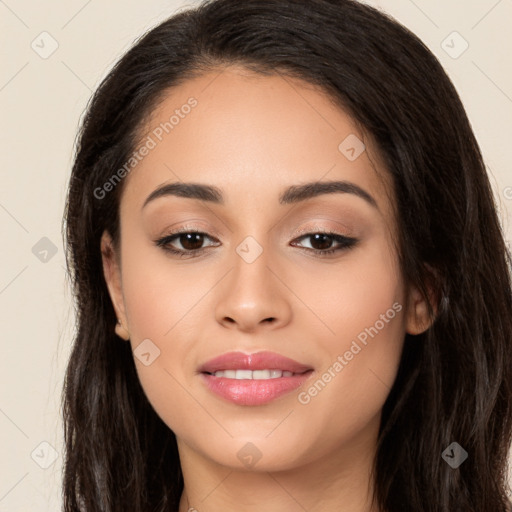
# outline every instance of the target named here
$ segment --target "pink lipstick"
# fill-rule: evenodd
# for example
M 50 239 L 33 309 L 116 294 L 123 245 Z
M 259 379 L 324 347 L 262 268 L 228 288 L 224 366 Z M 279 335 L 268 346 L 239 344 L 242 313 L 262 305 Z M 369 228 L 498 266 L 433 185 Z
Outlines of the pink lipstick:
M 241 405 L 262 405 L 270 402 L 275 399 L 300 387 L 312 374 L 313 368 L 276 353 L 264 351 L 253 354 L 247 354 L 240 352 L 233 352 L 227 353 L 206 362 L 198 369 L 204 382 L 210 391 L 231 402 Z

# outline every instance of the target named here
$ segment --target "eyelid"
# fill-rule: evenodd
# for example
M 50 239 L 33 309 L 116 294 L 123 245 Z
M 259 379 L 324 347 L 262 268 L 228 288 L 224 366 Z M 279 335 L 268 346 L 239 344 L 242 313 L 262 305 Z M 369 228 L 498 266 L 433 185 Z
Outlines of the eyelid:
M 193 221 L 188 221 L 184 224 L 176 223 L 164 230 L 164 236 L 169 236 L 173 235 L 177 233 L 186 232 L 195 232 L 202 233 L 208 236 L 212 236 L 218 238 L 221 236 L 213 227 L 208 227 L 208 228 L 195 225 L 189 225 L 189 223 Z M 173 226 L 179 226 L 177 227 L 171 227 Z
M 173 224 L 164 230 L 164 236 L 171 236 L 171 235 L 189 230 L 189 231 L 198 232 L 220 239 L 222 235 L 212 226 L 206 228 L 198 225 L 190 225 L 194 220 L 190 220 L 182 224 L 178 222 Z M 310 225 L 294 232 L 294 237 L 298 237 L 305 234 L 320 233 L 337 233 L 346 237 L 353 237 L 355 236 L 348 227 L 339 222 L 335 222 L 343 228 L 340 233 L 339 227 L 332 229 L 316 225 Z M 329 218 L 330 223 L 334 221 Z
M 204 234 L 211 238 L 221 238 L 221 235 L 214 229 L 198 227 L 199 226 L 191 226 L 186 224 L 172 229 L 165 230 L 163 237 L 171 236 L 175 234 L 187 232 L 195 232 Z M 309 227 L 302 228 L 294 232 L 294 237 L 299 237 L 306 234 L 324 233 L 329 234 L 338 234 L 347 237 L 352 237 L 351 233 L 341 232 L 337 229 L 332 229 L 316 226 L 307 226 Z
M 353 233 L 345 226 L 342 227 L 345 229 L 341 230 L 337 228 L 333 229 L 317 226 L 307 226 L 309 227 L 298 229 L 300 230 L 296 231 L 294 236 L 300 236 L 306 234 L 322 233 L 331 234 L 333 233 L 350 238 L 354 237 Z

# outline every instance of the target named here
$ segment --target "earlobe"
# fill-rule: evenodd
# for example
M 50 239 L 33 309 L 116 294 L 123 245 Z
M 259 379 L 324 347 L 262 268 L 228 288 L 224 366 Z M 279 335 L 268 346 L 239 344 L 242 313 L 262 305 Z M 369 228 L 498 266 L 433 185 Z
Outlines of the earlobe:
M 412 286 L 409 295 L 406 322 L 406 331 L 408 334 L 415 335 L 421 334 L 427 330 L 432 326 L 434 319 L 435 318 L 430 318 L 429 312 L 428 303 L 416 287 Z M 434 283 L 431 280 L 427 285 L 430 303 L 436 317 L 438 309 L 436 301 L 436 295 L 434 292 Z
M 407 334 L 416 335 L 423 333 L 430 327 L 430 323 L 428 320 L 428 308 L 426 302 L 422 297 L 418 295 L 416 290 L 414 290 L 410 298 L 407 311 L 406 328 Z
M 120 320 L 118 320 L 115 327 L 115 331 L 118 336 L 126 341 L 130 340 L 130 336 L 128 331 L 122 324 Z
M 115 326 L 115 331 L 118 336 L 125 340 L 129 340 L 129 332 L 125 326 L 127 323 L 121 284 L 121 274 L 118 261 L 110 234 L 105 230 L 101 239 L 101 251 L 104 275 L 109 293 L 118 321 Z

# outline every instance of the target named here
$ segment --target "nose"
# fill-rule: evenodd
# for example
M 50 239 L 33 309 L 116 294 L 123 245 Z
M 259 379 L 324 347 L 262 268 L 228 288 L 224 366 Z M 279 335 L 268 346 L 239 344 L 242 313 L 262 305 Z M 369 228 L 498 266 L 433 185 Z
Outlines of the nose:
M 218 296 L 216 301 L 215 312 L 216 320 L 226 328 L 237 329 L 244 332 L 252 332 L 262 329 L 275 329 L 283 327 L 289 323 L 292 314 L 291 305 L 289 299 L 290 291 L 282 282 L 286 282 L 286 278 L 278 268 L 270 268 L 265 249 L 256 260 L 249 263 L 235 253 L 233 260 L 233 267 L 217 290 Z

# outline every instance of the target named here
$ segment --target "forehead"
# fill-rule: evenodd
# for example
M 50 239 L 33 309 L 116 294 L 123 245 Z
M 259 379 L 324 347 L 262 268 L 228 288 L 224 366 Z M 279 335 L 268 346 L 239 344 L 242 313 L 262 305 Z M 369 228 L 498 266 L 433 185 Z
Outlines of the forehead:
M 139 147 L 145 144 L 150 148 L 128 174 L 122 201 L 141 208 L 146 196 L 162 183 L 182 181 L 212 184 L 224 190 L 225 202 L 229 206 L 233 197 L 273 197 L 276 201 L 281 191 L 289 185 L 312 181 L 346 180 L 355 183 L 375 197 L 381 208 L 386 209 L 383 185 L 373 166 L 379 159 L 367 135 L 363 135 L 350 117 L 321 89 L 300 80 L 281 75 L 263 76 L 239 67 L 228 67 L 208 72 L 168 90 L 141 130 Z M 380 164 L 379 175 L 384 176 L 384 169 Z

